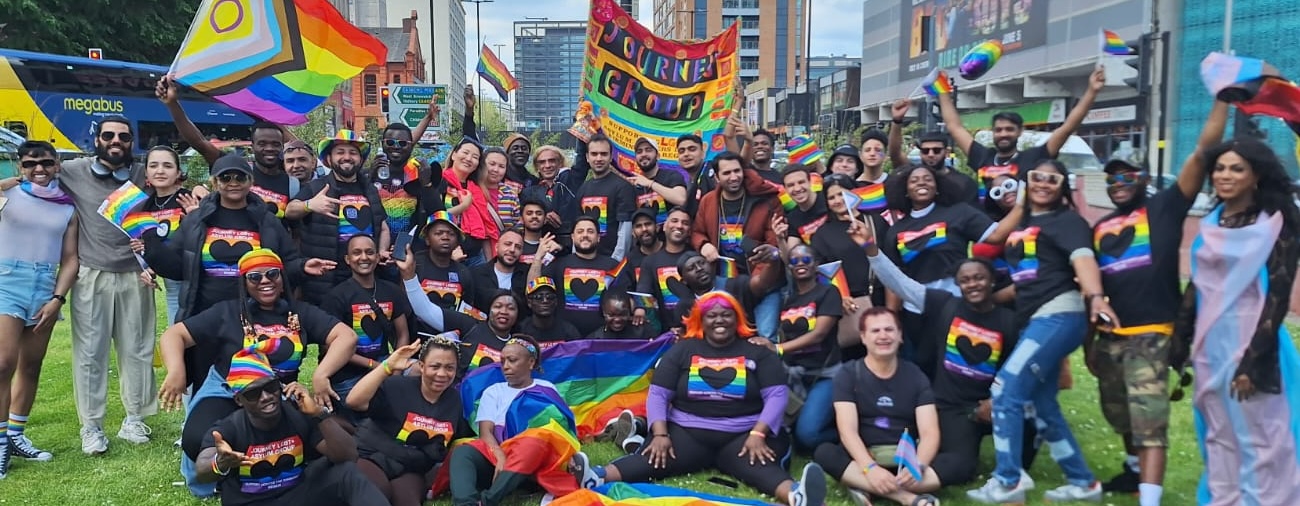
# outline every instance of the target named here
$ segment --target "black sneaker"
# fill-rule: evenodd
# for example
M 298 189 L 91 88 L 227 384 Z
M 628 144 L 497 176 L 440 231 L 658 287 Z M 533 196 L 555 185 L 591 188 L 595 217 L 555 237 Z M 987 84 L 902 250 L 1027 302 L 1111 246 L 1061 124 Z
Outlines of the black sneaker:
M 1135 494 L 1139 492 L 1140 475 L 1130 469 L 1125 465 L 1122 472 L 1116 475 L 1103 484 L 1103 490 L 1107 492 L 1124 493 Z
M 42 450 L 34 446 L 32 442 L 24 435 L 10 437 L 10 450 L 14 456 L 30 461 L 46 462 L 52 460 L 52 455 L 49 451 Z
M 0 480 L 5 478 L 9 469 L 11 457 L 11 446 L 8 442 L 8 437 L 0 441 Z

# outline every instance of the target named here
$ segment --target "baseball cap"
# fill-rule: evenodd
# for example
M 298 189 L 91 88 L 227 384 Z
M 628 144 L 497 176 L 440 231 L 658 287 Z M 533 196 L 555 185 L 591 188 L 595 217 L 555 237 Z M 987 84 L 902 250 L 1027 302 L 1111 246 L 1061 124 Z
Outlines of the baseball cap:
M 643 216 L 648 217 L 652 221 L 657 221 L 657 210 L 651 208 L 643 207 L 638 207 L 632 215 L 631 222 L 635 223 L 639 216 Z
M 552 278 L 546 276 L 542 276 L 527 282 L 525 294 L 530 295 L 541 289 L 547 288 L 558 292 L 557 286 Z
M 1127 160 L 1117 158 L 1108 161 L 1103 168 L 1103 171 L 1108 174 L 1116 172 L 1139 171 L 1145 171 L 1145 169 Z
M 217 159 L 210 167 L 210 176 L 218 176 L 223 173 L 232 170 L 237 170 L 242 172 L 251 177 L 254 175 L 251 167 L 248 161 L 238 154 L 227 154 Z

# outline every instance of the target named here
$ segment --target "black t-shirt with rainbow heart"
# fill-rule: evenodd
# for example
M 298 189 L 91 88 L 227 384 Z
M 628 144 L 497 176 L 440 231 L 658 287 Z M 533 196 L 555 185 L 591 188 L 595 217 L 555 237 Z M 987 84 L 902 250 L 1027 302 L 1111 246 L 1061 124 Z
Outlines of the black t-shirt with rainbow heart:
M 322 457 L 317 448 L 323 437 L 316 424 L 288 402 L 281 402 L 282 416 L 279 423 L 271 430 L 263 430 L 253 426 L 245 411 L 240 409 L 218 422 L 214 429 L 234 451 L 244 454 L 249 464 L 241 464 L 238 469 L 233 469 L 221 480 L 221 505 L 226 506 L 269 505 L 277 504 L 277 499 L 295 488 L 304 485 L 306 468 L 311 461 Z M 215 439 L 210 431 L 204 435 L 201 448 L 215 448 Z
M 1104 290 L 1121 323 L 1126 326 L 1172 322 L 1175 318 L 1182 300 L 1179 272 L 1179 254 L 1183 233 L 1183 222 L 1193 203 L 1175 186 L 1159 193 L 1147 201 L 1145 205 L 1126 212 L 1116 211 L 1098 221 L 1093 230 L 1093 243 L 1101 273 Z
M 725 346 L 715 347 L 703 339 L 682 339 L 673 344 L 656 365 L 651 384 L 674 392 L 673 408 L 689 415 L 710 418 L 731 418 L 758 415 L 763 409 L 762 389 L 786 384 L 786 373 L 779 356 L 773 351 L 738 338 Z
M 244 300 L 227 300 L 182 321 L 200 350 L 211 351 L 216 372 L 223 378 L 228 374 L 231 357 L 238 351 L 264 339 L 279 339 L 279 343 L 267 356 L 278 378 L 286 384 L 297 381 L 307 345 L 314 345 L 324 348 L 326 339 L 339 320 L 313 305 L 299 301 L 284 301 L 273 310 L 265 310 L 254 304 L 248 310 L 248 321 L 253 336 L 246 336 L 241 324 L 241 311 L 248 303 Z M 292 313 L 297 321 L 296 330 L 289 320 Z
M 792 288 L 790 297 L 785 300 L 781 310 L 779 326 L 781 342 L 788 342 L 816 329 L 818 317 L 827 316 L 839 318 L 843 313 L 841 295 L 833 286 L 818 283 L 811 291 L 800 294 L 796 288 Z M 783 356 L 784 363 L 800 366 L 810 370 L 817 370 L 840 362 L 840 351 L 836 336 L 836 327 L 832 325 L 819 344 L 794 351 L 787 351 Z
M 392 376 L 383 381 L 370 402 L 366 418 L 358 429 L 358 449 L 360 457 L 391 461 L 403 467 L 403 472 L 423 474 L 432 469 L 435 464 L 444 460 L 453 441 L 474 436 L 463 416 L 462 401 L 456 389 L 450 388 L 442 393 L 437 402 L 431 403 L 425 399 L 420 389 L 421 379 L 417 376 Z
M 404 290 L 392 282 L 376 279 L 373 289 L 364 288 L 352 277 L 341 283 L 322 299 L 320 308 L 354 330 L 358 337 L 355 354 L 377 361 L 385 359 L 397 344 L 393 320 L 411 312 Z M 334 382 L 362 376 L 368 372 L 364 367 L 348 364 L 333 377 Z M 382 318 L 377 315 L 375 308 L 383 312 Z

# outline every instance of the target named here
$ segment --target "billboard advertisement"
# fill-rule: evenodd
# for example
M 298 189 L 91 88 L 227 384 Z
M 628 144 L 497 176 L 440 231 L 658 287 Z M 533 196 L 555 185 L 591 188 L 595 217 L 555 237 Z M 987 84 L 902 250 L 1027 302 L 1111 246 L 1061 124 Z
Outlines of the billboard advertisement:
M 965 52 L 975 45 L 990 39 L 1002 41 L 1004 56 L 1046 44 L 1048 2 L 1044 0 L 902 0 L 900 43 L 900 81 L 923 77 L 936 65 L 941 68 L 955 67 Z M 934 51 L 925 51 L 925 16 L 931 17 L 934 29 L 932 36 Z

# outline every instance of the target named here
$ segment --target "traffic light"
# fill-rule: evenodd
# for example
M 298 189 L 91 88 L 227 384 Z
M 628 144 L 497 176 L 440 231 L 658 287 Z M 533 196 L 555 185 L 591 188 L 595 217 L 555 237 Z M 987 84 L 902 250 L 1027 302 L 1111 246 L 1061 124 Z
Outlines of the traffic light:
M 1152 38 L 1145 34 L 1137 39 L 1125 41 L 1125 45 L 1130 48 L 1130 56 L 1124 60 L 1125 64 L 1137 70 L 1136 77 L 1124 79 L 1124 83 L 1136 89 L 1140 95 L 1150 94 L 1150 77 L 1152 73 L 1152 56 L 1151 45 Z
M 88 58 L 95 60 L 104 60 L 103 50 L 100 48 L 88 48 Z
M 390 109 L 390 88 L 386 86 L 381 88 L 381 112 L 388 113 Z

